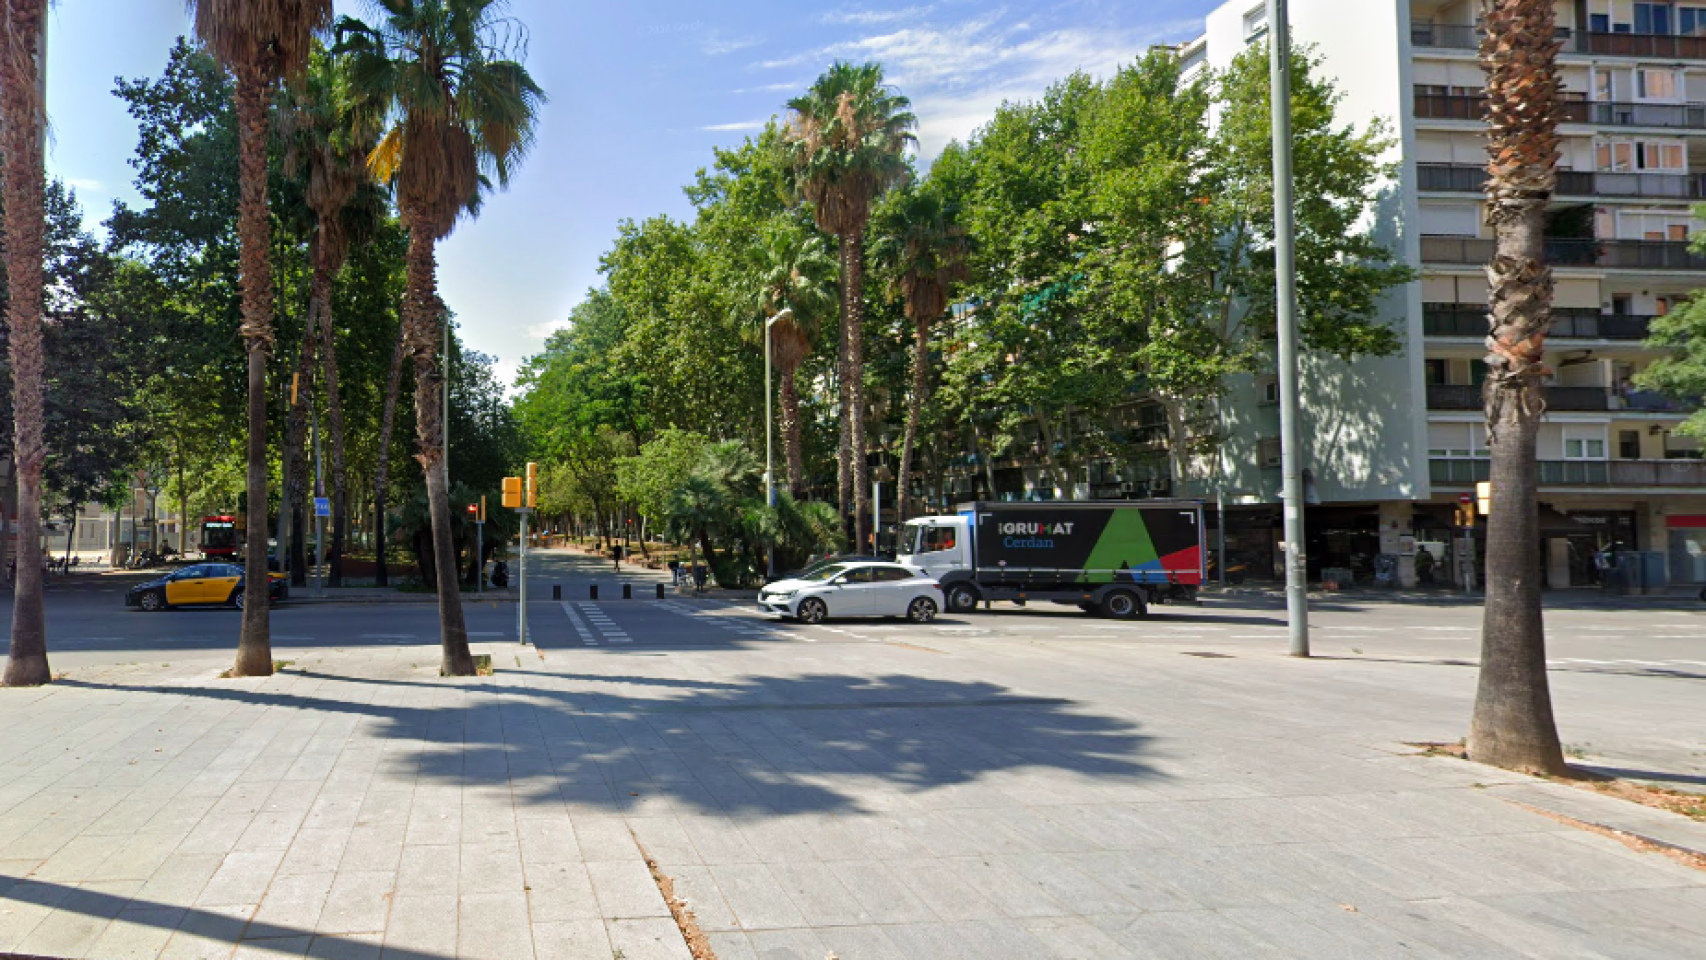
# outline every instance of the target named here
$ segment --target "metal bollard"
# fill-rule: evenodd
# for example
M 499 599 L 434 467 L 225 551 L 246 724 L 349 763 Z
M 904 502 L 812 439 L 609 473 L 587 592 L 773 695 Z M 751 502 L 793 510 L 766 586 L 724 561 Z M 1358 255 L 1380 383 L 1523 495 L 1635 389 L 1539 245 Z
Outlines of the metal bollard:
M 562 597 L 562 588 L 560 584 L 554 584 L 552 588 L 552 599 L 555 601 L 561 601 Z
M 624 583 L 623 586 L 623 599 L 628 600 L 632 600 L 632 585 Z
M 590 600 L 594 601 L 598 600 L 598 585 L 596 583 L 589 585 L 590 595 Z
M 665 588 L 663 584 L 660 583 L 656 585 L 656 599 L 661 600 L 665 599 Z

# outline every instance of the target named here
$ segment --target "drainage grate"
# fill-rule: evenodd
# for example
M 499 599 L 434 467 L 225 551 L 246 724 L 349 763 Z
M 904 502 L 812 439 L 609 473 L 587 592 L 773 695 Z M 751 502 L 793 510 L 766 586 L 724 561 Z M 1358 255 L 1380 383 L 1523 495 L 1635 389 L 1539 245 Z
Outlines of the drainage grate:
M 1228 659 L 1233 658 L 1233 655 L 1211 652 L 1182 652 L 1182 655 L 1201 658 L 1218 659 Z

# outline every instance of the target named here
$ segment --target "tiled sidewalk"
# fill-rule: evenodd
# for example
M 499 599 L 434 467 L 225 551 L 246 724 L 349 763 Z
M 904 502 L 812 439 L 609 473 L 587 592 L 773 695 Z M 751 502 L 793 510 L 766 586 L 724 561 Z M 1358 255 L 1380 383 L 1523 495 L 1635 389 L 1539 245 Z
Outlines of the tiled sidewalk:
M 1297 674 L 1297 665 L 1195 661 L 1131 649 L 1098 663 L 943 639 L 934 649 L 865 643 L 784 644 L 707 652 L 545 651 L 490 643 L 498 675 L 473 681 L 441 681 L 434 648 L 316 651 L 270 680 L 215 680 L 226 658 L 106 668 L 36 691 L 0 691 L 0 950 L 54 957 L 686 958 L 689 953 L 641 857 L 641 845 L 675 881 L 723 960 L 867 960 L 1164 957 L 1677 957 L 1706 955 L 1706 875 L 1521 810 L 1480 788 L 1524 779 L 1449 761 L 1399 755 L 1389 743 L 1431 700 L 1388 693 L 1372 703 L 1364 677 Z

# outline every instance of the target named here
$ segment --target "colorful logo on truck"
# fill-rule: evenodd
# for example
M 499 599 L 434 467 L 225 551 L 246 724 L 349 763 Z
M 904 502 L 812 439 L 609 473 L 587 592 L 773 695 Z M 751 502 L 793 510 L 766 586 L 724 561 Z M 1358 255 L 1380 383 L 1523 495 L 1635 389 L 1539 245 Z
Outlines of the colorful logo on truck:
M 1071 520 L 1062 518 L 1064 511 L 1043 506 L 1023 506 L 984 514 L 978 544 L 978 564 L 982 569 L 1005 568 L 1011 572 L 1078 570 L 1081 583 L 1131 582 L 1200 585 L 1202 581 L 1199 517 L 1198 511 L 1168 507 L 1087 507 L 1070 511 Z

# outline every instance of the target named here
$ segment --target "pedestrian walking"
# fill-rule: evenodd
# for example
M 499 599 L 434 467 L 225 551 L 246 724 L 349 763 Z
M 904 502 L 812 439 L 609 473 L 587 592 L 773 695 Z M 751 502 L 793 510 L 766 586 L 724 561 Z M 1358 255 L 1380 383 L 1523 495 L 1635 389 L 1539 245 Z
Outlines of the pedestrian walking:
M 622 545 L 612 545 L 611 552 L 614 565 L 614 571 L 619 574 L 623 550 Z
M 672 575 L 672 586 L 679 586 L 681 581 L 681 564 L 679 558 L 673 558 L 669 561 L 668 566 Z

